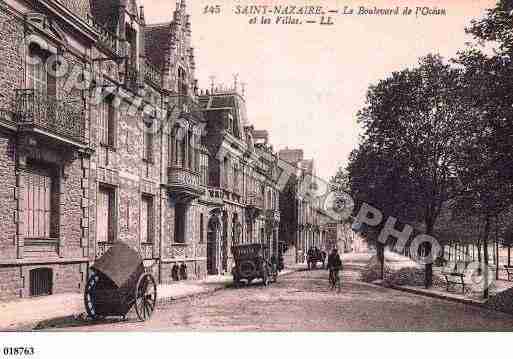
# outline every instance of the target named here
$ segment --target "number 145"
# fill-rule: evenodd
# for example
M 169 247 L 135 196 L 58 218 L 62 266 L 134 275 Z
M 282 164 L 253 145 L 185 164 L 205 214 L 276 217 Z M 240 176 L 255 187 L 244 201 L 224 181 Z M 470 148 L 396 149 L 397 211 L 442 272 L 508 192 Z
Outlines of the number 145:
M 206 5 L 204 9 L 204 14 L 220 14 L 221 10 L 221 6 L 219 5 Z

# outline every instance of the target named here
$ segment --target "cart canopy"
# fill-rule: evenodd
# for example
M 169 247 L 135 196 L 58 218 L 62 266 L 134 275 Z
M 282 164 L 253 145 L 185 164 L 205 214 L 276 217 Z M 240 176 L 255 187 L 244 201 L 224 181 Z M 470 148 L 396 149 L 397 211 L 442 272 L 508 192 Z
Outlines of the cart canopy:
M 123 242 L 117 242 L 101 257 L 96 261 L 92 267 L 93 270 L 100 272 L 114 282 L 114 284 L 120 288 L 124 286 L 130 278 L 138 269 L 142 263 L 142 259 L 138 252 L 133 249 Z

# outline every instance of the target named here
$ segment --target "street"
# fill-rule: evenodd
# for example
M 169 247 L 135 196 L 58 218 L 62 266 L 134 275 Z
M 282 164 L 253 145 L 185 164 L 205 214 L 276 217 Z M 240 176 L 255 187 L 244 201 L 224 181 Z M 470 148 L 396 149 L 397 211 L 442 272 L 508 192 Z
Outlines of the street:
M 328 287 L 328 274 L 326 270 L 303 271 L 280 277 L 277 283 L 265 288 L 257 281 L 249 287 L 235 288 L 228 288 L 209 295 L 181 300 L 159 307 L 150 321 L 143 323 L 137 322 L 134 315 L 130 314 L 127 321 L 111 321 L 100 323 L 76 322 L 59 325 L 51 330 L 94 331 L 356 331 L 500 331 L 513 329 L 513 316 L 480 308 L 412 294 L 366 284 L 356 280 L 356 272 L 346 267 L 342 277 L 342 293 L 331 292 Z

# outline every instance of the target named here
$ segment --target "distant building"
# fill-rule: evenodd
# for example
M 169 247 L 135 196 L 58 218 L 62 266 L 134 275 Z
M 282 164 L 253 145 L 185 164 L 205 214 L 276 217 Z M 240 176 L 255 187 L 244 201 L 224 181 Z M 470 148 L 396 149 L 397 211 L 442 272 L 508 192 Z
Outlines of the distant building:
M 280 230 L 280 239 L 283 243 L 286 263 L 303 263 L 306 259 L 306 254 L 309 248 L 315 247 L 325 250 L 331 249 L 335 244 L 336 234 L 333 234 L 332 223 L 337 221 L 321 208 L 317 202 L 303 193 L 308 185 L 314 190 L 316 185 L 314 159 L 304 159 L 304 152 L 300 149 L 286 149 L 279 151 L 280 160 L 286 161 L 296 169 L 296 173 L 292 174 L 280 195 L 280 211 L 281 215 Z

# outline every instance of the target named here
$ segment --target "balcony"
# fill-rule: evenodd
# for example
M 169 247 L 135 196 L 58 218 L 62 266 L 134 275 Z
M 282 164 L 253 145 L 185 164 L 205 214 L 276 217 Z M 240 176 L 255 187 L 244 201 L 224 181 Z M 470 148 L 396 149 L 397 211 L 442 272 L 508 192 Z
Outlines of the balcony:
M 253 192 L 253 193 L 248 194 L 246 199 L 247 213 L 248 217 L 249 215 L 249 220 L 252 222 L 258 217 L 261 215 L 264 207 L 263 202 L 263 197 L 258 195 L 258 194 Z
M 260 210 L 264 208 L 264 201 L 263 197 L 255 193 L 251 193 L 247 195 L 246 204 L 249 207 L 260 209 Z
M 58 140 L 80 146 L 81 147 L 86 143 L 85 134 L 85 111 L 83 101 L 79 99 L 71 101 L 63 101 L 38 93 L 31 89 L 16 90 L 16 101 L 14 108 L 15 120 L 20 130 L 29 130 L 40 133 Z
M 113 242 L 99 242 L 97 243 L 96 254 L 96 258 L 99 258 L 105 254 L 114 244 Z
M 179 117 L 192 120 L 199 121 L 203 121 L 203 113 L 199 104 L 192 97 L 185 95 L 172 95 L 169 100 L 169 104 L 173 109 L 179 113 Z
M 141 243 L 140 248 L 140 254 L 143 260 L 150 260 L 154 259 L 154 247 L 153 243 Z
M 176 166 L 170 166 L 168 169 L 168 188 L 172 195 L 176 197 L 179 201 L 183 201 L 187 202 L 203 195 L 206 192 L 200 184 L 200 174 L 192 170 Z
M 203 202 L 207 202 L 211 204 L 214 204 L 222 206 L 224 203 L 225 196 L 225 192 L 221 188 L 213 187 L 208 187 L 201 199 Z

